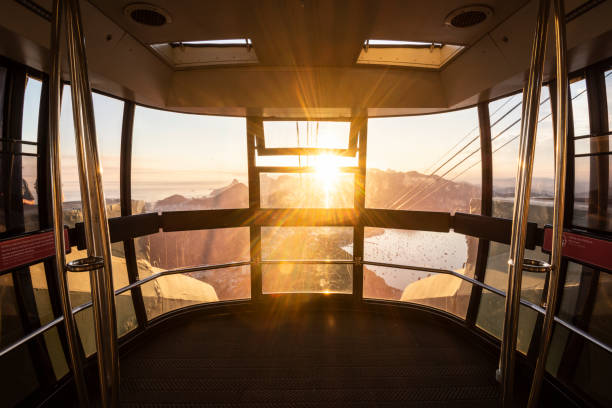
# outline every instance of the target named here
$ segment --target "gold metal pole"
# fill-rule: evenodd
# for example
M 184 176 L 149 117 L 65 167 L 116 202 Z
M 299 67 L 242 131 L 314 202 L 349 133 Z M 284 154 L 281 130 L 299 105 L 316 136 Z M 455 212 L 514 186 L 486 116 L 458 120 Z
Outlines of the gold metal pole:
M 523 93 L 523 104 L 522 121 L 516 184 L 510 252 L 508 263 L 508 283 L 500 358 L 500 366 L 497 374 L 502 384 L 502 404 L 507 407 L 511 405 L 513 396 L 514 380 L 515 353 L 518 327 L 522 274 L 530 195 L 531 183 L 539 109 L 539 102 L 543 77 L 543 67 L 545 56 L 550 0 L 540 0 L 531 53 L 528 83 Z
M 53 17 L 52 21 L 50 55 L 51 59 L 50 66 L 49 136 L 50 140 L 50 165 L 55 249 L 56 257 L 56 265 L 66 333 L 70 362 L 76 387 L 80 407 L 89 407 L 86 383 L 84 377 L 82 360 L 80 354 L 75 322 L 72 310 L 66 273 L 65 248 L 61 180 L 61 169 L 59 141 L 59 130 L 61 99 L 61 62 L 60 41 L 62 21 L 65 16 L 65 8 L 62 0 L 55 0 L 53 4 Z
M 553 0 L 556 55 L 556 91 L 557 99 L 556 114 L 555 169 L 555 187 L 551 261 L 551 269 L 549 275 L 546 309 L 537 361 L 528 402 L 528 407 L 537 407 L 539 400 L 539 396 L 552 335 L 555 311 L 556 311 L 562 254 L 563 221 L 565 209 L 565 189 L 567 156 L 566 151 L 567 142 L 568 88 L 568 82 L 566 56 L 566 38 L 564 5 L 562 0 Z
M 97 351 L 98 366 L 102 407 L 117 406 L 118 400 L 119 367 L 118 363 L 116 321 L 112 275 L 112 257 L 105 202 L 102 186 L 102 171 L 98 155 L 93 106 L 85 50 L 85 42 L 78 0 L 67 0 L 67 31 L 72 90 L 73 110 L 83 210 L 88 257 L 68 265 L 69 270 L 80 271 L 89 271 L 90 276 Z

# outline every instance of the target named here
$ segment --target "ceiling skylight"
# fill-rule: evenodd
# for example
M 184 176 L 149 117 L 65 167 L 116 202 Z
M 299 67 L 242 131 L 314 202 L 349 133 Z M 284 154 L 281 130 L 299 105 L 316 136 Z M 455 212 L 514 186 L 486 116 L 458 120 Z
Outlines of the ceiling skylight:
M 256 64 L 258 61 L 251 39 L 247 38 L 239 39 L 224 39 L 192 41 L 178 41 L 166 43 L 154 44 L 150 45 L 153 50 L 157 53 L 176 69 L 216 65 Z
M 244 38 L 240 39 L 229 39 L 213 40 L 193 41 L 189 41 L 177 42 L 174 44 L 191 45 L 214 46 L 218 45 L 241 46 L 252 46 L 252 41 L 248 38 Z
M 433 41 L 431 42 L 409 41 L 374 39 L 369 39 L 364 42 L 363 47 L 357 61 L 358 64 L 365 64 L 395 66 L 414 67 L 433 69 L 439 69 L 460 53 L 466 47 L 459 45 L 451 45 Z
M 433 46 L 442 46 L 442 43 L 430 42 L 405 41 L 388 40 L 371 39 L 364 42 L 364 47 L 372 46 L 389 47 L 393 47 L 397 46 L 402 47 L 419 47 L 428 46 L 426 47 Z

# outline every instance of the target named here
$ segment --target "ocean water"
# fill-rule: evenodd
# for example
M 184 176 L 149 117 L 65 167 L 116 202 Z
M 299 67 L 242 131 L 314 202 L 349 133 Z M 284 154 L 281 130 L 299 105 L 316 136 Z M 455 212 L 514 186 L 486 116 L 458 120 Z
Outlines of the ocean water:
M 176 194 L 184 196 L 188 198 L 200 198 L 208 195 L 215 189 L 208 187 L 202 187 L 201 183 L 157 183 L 151 182 L 144 185 L 132 185 L 132 198 L 135 200 L 141 200 L 149 202 L 155 202 Z M 76 201 L 80 200 L 80 192 L 78 184 L 68 186 L 65 182 L 63 186 L 64 201 Z M 118 199 L 120 195 L 118 183 L 105 183 L 104 187 L 104 191 L 106 199 Z
M 460 270 L 464 268 L 467 258 L 467 243 L 464 235 L 451 232 L 445 233 L 391 229 L 385 229 L 383 234 L 365 238 L 364 245 L 364 260 L 370 261 L 452 270 Z M 384 279 L 387 284 L 403 291 L 407 285 L 432 273 L 385 267 L 366 266 Z M 352 253 L 352 244 L 343 248 L 348 252 Z

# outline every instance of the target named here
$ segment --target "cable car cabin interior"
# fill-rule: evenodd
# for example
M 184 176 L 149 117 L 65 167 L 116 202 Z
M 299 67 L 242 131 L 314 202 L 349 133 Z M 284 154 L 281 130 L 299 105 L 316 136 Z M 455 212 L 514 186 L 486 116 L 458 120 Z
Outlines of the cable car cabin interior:
M 0 5 L 0 406 L 201 407 L 435 407 L 612 406 L 612 196 L 610 127 L 612 120 L 612 2 L 600 0 L 465 1 L 281 0 L 254 1 L 3 0 Z

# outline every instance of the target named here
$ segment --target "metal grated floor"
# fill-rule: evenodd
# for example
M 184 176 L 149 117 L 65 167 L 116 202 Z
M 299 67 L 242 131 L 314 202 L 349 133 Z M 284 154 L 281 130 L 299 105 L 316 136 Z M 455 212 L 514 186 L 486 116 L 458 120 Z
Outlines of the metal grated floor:
M 123 407 L 338 407 L 342 406 L 369 407 L 490 407 L 497 406 L 498 386 L 494 379 L 496 358 L 477 347 L 479 342 L 471 342 L 448 325 L 421 320 L 409 321 L 399 316 L 348 312 L 305 312 L 297 315 L 274 317 L 251 314 L 242 318 L 229 315 L 213 317 L 197 317 L 185 324 L 171 327 L 148 338 L 121 360 L 121 399 Z

